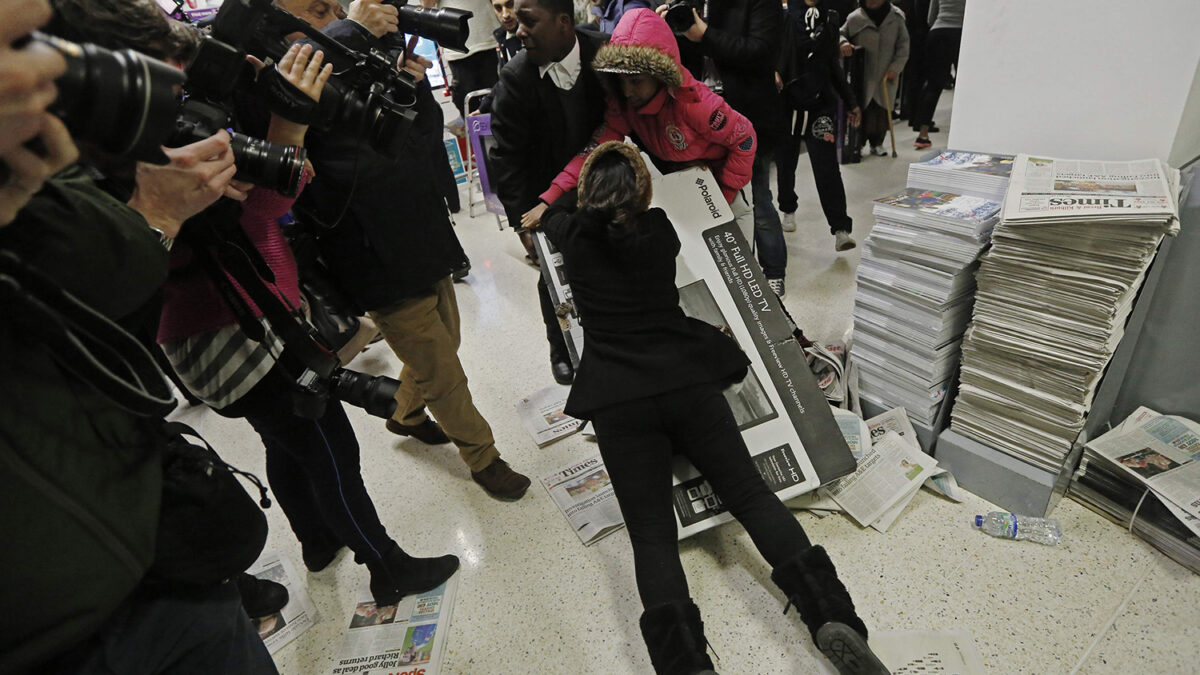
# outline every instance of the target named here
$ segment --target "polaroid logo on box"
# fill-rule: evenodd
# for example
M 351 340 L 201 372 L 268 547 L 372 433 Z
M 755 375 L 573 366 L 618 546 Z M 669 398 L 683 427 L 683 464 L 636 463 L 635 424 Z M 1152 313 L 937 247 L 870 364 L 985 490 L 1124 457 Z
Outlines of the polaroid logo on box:
M 695 182 L 699 188 L 700 194 L 705 202 L 712 218 L 719 219 L 721 216 L 719 209 L 714 200 L 705 181 L 701 178 L 697 178 Z

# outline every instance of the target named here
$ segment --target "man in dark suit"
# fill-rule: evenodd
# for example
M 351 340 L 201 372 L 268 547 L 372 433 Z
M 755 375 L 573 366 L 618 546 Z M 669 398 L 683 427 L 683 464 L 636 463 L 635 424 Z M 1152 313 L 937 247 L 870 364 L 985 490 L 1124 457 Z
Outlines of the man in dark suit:
M 721 88 L 709 86 L 722 95 L 731 106 L 750 120 L 757 134 L 758 146 L 751 183 L 754 215 L 754 236 L 758 259 L 771 288 L 778 296 L 783 297 L 787 254 L 780 217 L 773 204 L 769 181 L 770 162 L 775 149 L 786 133 L 780 97 L 773 77 L 779 54 L 784 16 L 779 0 L 726 0 L 707 3 L 705 17 L 694 11 L 694 24 L 677 36 L 683 62 L 696 78 L 708 83 L 721 82 Z M 657 10 L 665 14 L 665 6 Z
M 591 31 L 575 30 L 572 0 L 516 0 L 517 34 L 525 48 L 502 69 L 492 104 L 492 128 L 496 142 L 491 154 L 496 189 L 511 225 L 518 228 L 525 212 L 547 208 L 538 199 L 573 156 L 584 149 L 603 120 L 606 102 L 602 85 L 591 67 L 592 58 L 608 36 Z M 537 287 L 551 353 L 552 371 L 557 382 L 567 385 L 574 377 L 566 345 L 543 278 L 539 275 Z

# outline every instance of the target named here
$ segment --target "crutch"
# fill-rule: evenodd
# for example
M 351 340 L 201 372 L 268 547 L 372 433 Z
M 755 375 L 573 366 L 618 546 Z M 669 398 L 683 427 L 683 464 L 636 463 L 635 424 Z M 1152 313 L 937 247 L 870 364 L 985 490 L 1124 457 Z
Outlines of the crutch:
M 896 143 L 895 139 L 892 104 L 889 95 L 887 74 L 886 73 L 881 81 L 882 92 L 885 99 L 888 125 L 889 129 L 889 134 L 891 139 L 892 153 L 893 158 L 897 157 Z

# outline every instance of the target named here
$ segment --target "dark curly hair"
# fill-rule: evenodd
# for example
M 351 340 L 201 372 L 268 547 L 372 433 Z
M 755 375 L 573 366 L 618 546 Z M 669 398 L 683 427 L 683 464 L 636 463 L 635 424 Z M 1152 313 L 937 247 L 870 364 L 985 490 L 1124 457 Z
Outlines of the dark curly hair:
M 153 0 L 50 0 L 56 14 L 45 29 L 48 33 L 77 42 L 91 42 L 109 49 L 132 49 L 158 59 L 171 59 L 181 62 L 189 61 L 199 43 L 199 34 L 188 25 L 169 19 Z

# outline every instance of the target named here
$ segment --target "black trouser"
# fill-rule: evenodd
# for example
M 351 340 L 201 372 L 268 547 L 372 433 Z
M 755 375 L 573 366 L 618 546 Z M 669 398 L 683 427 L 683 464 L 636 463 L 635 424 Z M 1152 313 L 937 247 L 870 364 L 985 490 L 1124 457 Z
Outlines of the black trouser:
M 905 66 L 901 82 L 900 101 L 900 119 L 907 119 L 911 125 L 916 116 L 921 89 L 925 78 L 924 48 L 924 37 L 913 37 L 910 31 L 910 47 L 909 58 Z
M 570 355 L 561 326 L 558 319 L 553 302 L 550 296 L 544 276 L 539 272 L 537 284 L 537 289 L 542 316 L 545 325 L 547 338 L 550 348 L 551 362 L 571 362 Z M 549 261 L 542 260 L 541 265 L 550 265 Z
M 691 598 L 679 556 L 676 521 L 672 510 L 672 452 L 682 453 L 708 480 L 721 500 L 746 529 L 760 553 L 773 568 L 811 546 L 803 529 L 788 508 L 771 492 L 752 462 L 726 400 L 716 384 L 703 384 L 604 408 L 592 416 L 599 447 L 623 515 L 633 549 L 637 585 L 644 607 Z
M 776 150 L 775 159 L 777 165 L 778 199 L 780 211 L 793 214 L 798 208 L 798 199 L 795 189 L 795 178 L 801 142 L 806 144 L 818 196 L 831 233 L 850 232 L 852 228 L 852 219 L 848 216 L 845 190 L 840 171 L 837 150 L 836 103 L 815 111 L 797 113 L 795 123 L 791 133 Z
M 245 613 L 235 583 L 229 582 L 216 586 L 191 589 L 180 586 L 169 588 L 144 585 L 135 590 L 107 620 L 103 628 L 81 645 L 68 651 L 37 672 L 69 673 L 76 675 L 111 675 L 115 673 L 134 673 L 150 675 L 190 675 L 204 673 L 236 673 L 244 675 L 274 675 L 278 672 L 268 651 Z
M 330 398 L 323 417 L 315 420 L 298 417 L 292 413 L 290 387 L 278 366 L 242 398 L 218 412 L 224 416 L 245 418 L 259 434 L 266 449 L 267 476 L 272 492 L 302 546 L 322 551 L 344 543 L 354 552 L 356 561 L 362 563 L 379 559 L 392 544 L 362 481 L 358 442 L 340 401 Z
M 469 111 L 464 111 L 464 100 L 467 94 L 477 90 L 491 88 L 498 82 L 498 56 L 495 50 L 490 49 L 466 57 L 448 62 L 452 75 L 452 99 L 456 108 L 465 119 Z
M 925 57 L 926 63 L 925 78 L 913 124 L 918 126 L 931 124 L 942 91 L 949 81 L 951 68 L 958 60 L 962 34 L 962 28 L 939 28 L 930 32 L 927 40 Z

